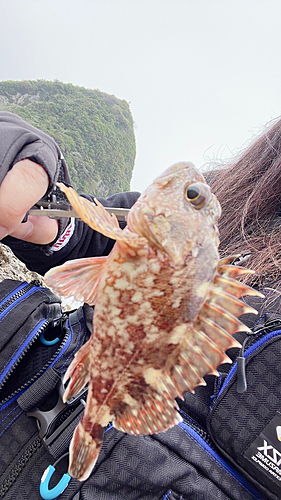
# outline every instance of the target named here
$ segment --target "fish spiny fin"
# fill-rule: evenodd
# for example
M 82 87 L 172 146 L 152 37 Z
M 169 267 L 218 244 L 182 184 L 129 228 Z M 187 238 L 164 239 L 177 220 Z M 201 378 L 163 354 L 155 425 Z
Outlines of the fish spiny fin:
M 172 379 L 170 375 L 166 371 L 161 379 L 158 384 L 157 390 L 163 394 L 167 400 L 172 401 L 177 397 L 182 398 L 182 394 L 181 389 Z
M 200 317 L 199 330 L 204 332 L 207 336 L 215 342 L 219 349 L 224 352 L 228 349 L 234 347 L 241 347 L 241 344 L 231 335 L 225 329 L 209 318 Z
M 104 267 L 106 264 L 108 257 L 92 257 L 68 261 L 63 265 L 54 268 L 48 271 L 45 276 L 46 282 L 58 295 L 66 296 L 70 297 L 74 296 L 76 300 L 82 301 L 87 303 L 90 305 L 94 305 L 96 300 L 96 292 Z
M 175 365 L 175 369 L 176 369 L 178 373 L 183 379 L 183 383 L 187 384 L 188 383 L 189 387 L 186 387 L 183 392 L 187 391 L 194 392 L 195 387 L 203 383 L 204 383 L 203 378 L 206 374 L 213 372 L 217 365 L 217 363 L 213 366 L 210 361 L 208 356 L 205 355 L 204 351 L 197 346 L 192 346 L 192 350 L 188 344 L 187 349 L 181 351 L 178 360 L 178 365 Z M 221 354 L 216 352 L 217 356 L 216 359 L 220 360 Z M 207 342 L 206 347 L 206 351 L 210 343 Z M 214 354 L 212 357 L 214 358 Z
M 249 272 L 252 273 L 250 270 L 236 266 L 227 265 L 229 258 L 221 260 L 218 265 L 218 274 L 214 277 L 214 281 L 206 300 L 198 316 L 198 321 L 203 326 L 203 330 L 209 335 L 212 324 L 217 325 L 213 328 L 218 328 L 217 332 L 222 331 L 222 337 L 224 344 L 227 338 L 224 334 L 224 330 L 231 335 L 238 331 L 250 331 L 237 317 L 247 313 L 257 314 L 257 311 L 242 301 L 237 298 L 246 295 L 252 295 L 262 297 L 262 294 L 251 288 L 233 279 L 241 274 Z
M 241 275 L 246 274 L 255 274 L 255 271 L 243 267 L 231 265 L 220 265 L 219 263 L 218 268 L 218 272 L 219 274 L 233 278 L 235 278 Z
M 194 392 L 194 388 L 200 383 L 201 379 L 195 367 L 192 363 L 191 365 L 184 359 L 182 353 L 178 359 L 172 370 L 171 377 L 175 387 L 176 387 L 180 398 L 183 399 L 182 394 L 187 391 Z
M 206 336 L 217 347 L 218 351 L 222 353 L 232 347 L 240 347 L 240 344 L 232 337 L 233 333 L 240 331 L 250 331 L 250 329 L 236 318 L 242 315 L 248 313 L 256 314 L 258 312 L 237 297 L 251 295 L 261 297 L 260 293 L 248 286 L 235 280 L 234 277 L 242 273 L 249 272 L 249 270 L 228 264 L 234 257 L 220 260 L 218 267 L 218 274 L 215 276 L 213 285 L 210 290 L 206 300 L 198 316 L 197 321 L 194 326 L 195 330 Z M 209 350 L 205 351 L 205 343 L 198 342 L 199 344 L 208 357 Z M 228 361 L 227 355 L 221 358 L 220 363 Z M 200 339 L 200 335 L 196 339 Z M 213 361 L 210 362 L 214 366 Z
M 226 355 L 220 350 L 215 342 L 202 332 L 193 329 L 186 338 L 182 339 L 178 347 L 178 353 L 173 365 L 171 368 L 171 377 L 173 381 L 181 391 L 182 393 L 188 390 L 193 392 L 197 385 L 205 385 L 203 378 L 206 375 L 212 373 L 217 375 L 216 368 L 217 366 L 226 359 Z
M 158 429 L 156 432 L 160 432 L 168 429 L 176 425 L 182 420 L 177 410 L 177 405 L 175 401 L 165 397 L 165 393 L 156 392 L 153 396 L 153 394 L 148 397 L 145 403 L 144 408 L 147 414 L 153 419 L 154 423 L 154 427 Z
M 209 303 L 211 304 L 215 304 L 223 308 L 234 316 L 240 316 L 247 313 L 257 314 L 257 311 L 252 307 L 245 303 L 241 301 L 236 297 L 222 290 L 217 289 L 213 287 L 210 292 Z
M 261 297 L 259 298 L 264 298 L 263 294 L 257 290 L 245 284 L 240 282 L 235 279 L 226 276 L 217 274 L 214 280 L 214 285 L 219 289 L 232 295 L 236 297 L 241 297 L 247 295 Z
M 219 364 L 226 362 L 230 362 L 229 357 L 225 354 L 225 350 L 222 350 L 219 345 L 217 338 L 214 339 L 206 334 L 203 330 L 199 330 L 201 331 L 196 331 L 196 335 L 193 337 L 193 341 L 195 348 L 200 349 L 208 363 L 212 367 L 212 371 L 208 372 L 217 374 L 216 369 Z M 229 337 L 229 345 L 233 343 L 232 337 Z
M 114 427 L 117 429 L 129 434 L 140 435 L 155 434 L 166 430 L 174 426 L 182 420 L 176 408 L 176 402 L 164 396 L 166 395 L 155 390 L 146 396 L 146 402 L 142 405 L 140 404 L 138 408 L 129 408 L 117 415 L 114 421 Z
M 220 259 L 219 262 L 219 266 L 222 266 L 230 264 L 236 260 L 240 257 L 241 257 L 241 254 L 234 254 L 236 255 L 231 255 Z
M 240 331 L 250 332 L 251 330 L 234 316 L 223 308 L 215 304 L 205 303 L 200 312 L 198 316 L 199 322 L 202 318 L 205 319 L 210 319 L 214 321 L 219 327 L 221 327 L 231 334 Z
M 69 188 L 61 183 L 57 183 L 58 187 L 65 193 L 69 201 L 78 214 L 85 223 L 94 230 L 114 240 L 126 243 L 130 246 L 137 247 L 147 246 L 147 240 L 144 238 L 128 230 L 124 231 L 119 227 L 118 220 L 114 214 L 110 214 L 106 211 L 101 203 L 96 198 L 94 203 L 81 196 L 79 196 L 73 188 Z
M 76 354 L 73 360 L 67 370 L 64 376 L 63 382 L 64 384 L 70 379 L 69 383 L 67 387 L 63 396 L 63 401 L 66 402 L 71 398 L 77 395 L 85 386 L 89 382 L 90 376 L 91 357 L 90 354 L 90 340 L 84 344 Z

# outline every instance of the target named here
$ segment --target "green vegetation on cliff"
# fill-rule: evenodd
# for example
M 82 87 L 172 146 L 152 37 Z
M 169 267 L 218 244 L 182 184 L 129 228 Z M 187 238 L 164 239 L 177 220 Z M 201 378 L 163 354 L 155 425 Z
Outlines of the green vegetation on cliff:
M 135 158 L 136 150 L 132 116 L 127 102 L 97 90 L 88 89 L 56 81 L 35 80 L 37 81 L 6 81 L 0 82 L 0 110 L 6 110 L 16 113 L 30 123 L 51 135 L 57 142 L 67 162 L 73 185 L 78 192 L 86 192 L 100 196 L 107 196 L 114 193 L 129 190 Z

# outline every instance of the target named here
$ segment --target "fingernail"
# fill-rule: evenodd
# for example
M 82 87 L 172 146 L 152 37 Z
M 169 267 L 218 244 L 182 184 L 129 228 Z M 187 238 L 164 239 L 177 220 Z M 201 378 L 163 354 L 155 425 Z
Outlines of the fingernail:
M 1 240 L 6 236 L 8 235 L 8 232 L 6 228 L 0 226 L 0 240 Z
M 33 223 L 29 220 L 27 222 L 23 223 L 20 224 L 15 231 L 11 233 L 11 237 L 12 235 L 14 238 L 26 240 L 24 239 L 27 238 L 32 234 L 34 227 Z

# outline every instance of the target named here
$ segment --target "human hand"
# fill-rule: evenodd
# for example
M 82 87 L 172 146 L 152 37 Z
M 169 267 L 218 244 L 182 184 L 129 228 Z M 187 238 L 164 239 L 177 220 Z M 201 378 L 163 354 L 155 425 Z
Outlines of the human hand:
M 22 240 L 37 244 L 47 244 L 51 242 L 56 238 L 58 231 L 58 221 L 47 217 L 28 216 L 27 222 L 21 223 L 27 211 L 45 195 L 49 185 L 49 180 L 48 175 L 42 166 L 28 159 L 24 159 L 15 164 L 5 177 L 0 187 L 0 240 L 9 235 Z

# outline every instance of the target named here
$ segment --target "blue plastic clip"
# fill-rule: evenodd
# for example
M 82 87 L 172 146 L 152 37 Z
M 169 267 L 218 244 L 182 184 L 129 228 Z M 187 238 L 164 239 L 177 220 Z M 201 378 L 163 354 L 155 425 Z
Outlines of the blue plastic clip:
M 63 475 L 61 479 L 55 487 L 50 490 L 49 485 L 50 480 L 55 471 L 55 467 L 50 464 L 45 471 L 41 479 L 40 489 L 40 493 L 41 497 L 45 500 L 51 500 L 55 499 L 60 495 L 61 495 L 68 485 L 72 477 L 67 473 Z

